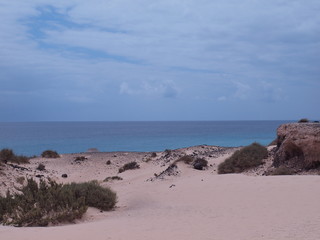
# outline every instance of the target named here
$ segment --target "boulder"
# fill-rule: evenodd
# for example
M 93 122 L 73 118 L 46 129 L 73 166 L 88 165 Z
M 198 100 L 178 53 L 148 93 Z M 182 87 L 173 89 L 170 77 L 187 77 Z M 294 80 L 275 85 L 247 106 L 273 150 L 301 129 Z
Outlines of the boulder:
M 290 123 L 281 125 L 277 130 L 277 148 L 275 154 L 273 165 L 276 167 L 283 166 L 287 166 L 299 170 L 307 170 L 312 168 L 316 168 L 320 166 L 320 123 Z

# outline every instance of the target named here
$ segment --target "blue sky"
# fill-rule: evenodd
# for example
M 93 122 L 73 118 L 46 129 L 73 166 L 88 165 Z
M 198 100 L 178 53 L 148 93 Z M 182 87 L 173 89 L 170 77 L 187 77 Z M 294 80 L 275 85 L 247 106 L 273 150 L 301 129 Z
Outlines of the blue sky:
M 266 120 L 310 118 L 320 119 L 320 0 L 241 0 L 164 0 L 160 1 L 146 0 L 99 0 L 83 1 L 27 0 L 0 1 L 0 121 L 61 121 L 170 120 Z

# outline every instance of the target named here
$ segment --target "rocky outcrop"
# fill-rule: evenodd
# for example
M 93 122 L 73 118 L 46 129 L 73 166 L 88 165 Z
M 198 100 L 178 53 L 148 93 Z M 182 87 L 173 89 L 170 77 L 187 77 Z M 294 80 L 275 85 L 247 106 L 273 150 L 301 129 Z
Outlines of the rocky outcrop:
M 276 167 L 285 166 L 299 170 L 303 170 L 320 167 L 320 123 L 290 123 L 288 124 L 284 124 L 279 127 L 277 131 L 277 148 L 273 164 Z

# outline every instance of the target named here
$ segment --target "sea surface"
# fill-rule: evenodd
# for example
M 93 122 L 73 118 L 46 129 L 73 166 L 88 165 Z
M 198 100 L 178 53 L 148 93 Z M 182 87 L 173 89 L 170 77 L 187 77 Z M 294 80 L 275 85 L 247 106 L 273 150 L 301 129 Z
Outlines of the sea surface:
M 202 144 L 222 146 L 242 146 L 257 142 L 266 145 L 276 138 L 276 130 L 279 125 L 291 121 L 174 121 L 170 122 L 30 122 L 0 123 L 0 149 L 7 148 L 13 149 L 16 154 L 21 154 L 29 156 L 36 155 L 40 155 L 43 151 L 48 149 L 55 150 L 59 153 L 68 153 L 85 152 L 90 148 L 96 148 L 100 151 L 162 151 L 166 149 L 174 149 Z

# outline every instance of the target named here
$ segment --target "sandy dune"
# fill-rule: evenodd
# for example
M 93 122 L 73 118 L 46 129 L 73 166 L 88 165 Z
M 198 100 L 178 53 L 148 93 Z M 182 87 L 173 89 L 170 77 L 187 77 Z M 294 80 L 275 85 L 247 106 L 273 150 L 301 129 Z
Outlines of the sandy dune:
M 10 240 L 26 240 L 42 239 L 51 240 L 62 239 L 66 240 L 109 239 L 212 239 L 223 240 L 238 239 L 268 239 L 313 240 L 320 239 L 320 215 L 318 209 L 320 194 L 320 176 L 248 176 L 240 174 L 217 175 L 215 170 L 218 163 L 233 152 L 229 150 L 207 158 L 211 165 L 208 170 L 202 171 L 196 170 L 183 163 L 178 163 L 179 176 L 168 176 L 163 180 L 149 181 L 151 177 L 165 169 L 173 158 L 166 163 L 163 153 L 158 153 L 158 157 L 149 162 L 145 162 L 149 155 L 137 152 L 134 156 L 141 165 L 140 169 L 127 171 L 119 174 L 124 180 L 101 184 L 110 186 L 117 192 L 119 200 L 115 211 L 101 213 L 94 209 L 89 209 L 84 219 L 80 223 L 60 226 L 41 228 L 19 228 L 0 226 L 0 233 L 1 239 Z M 80 164 L 72 164 L 73 155 L 69 155 L 57 160 L 35 159 L 29 168 L 41 162 L 45 162 L 48 169 L 47 175 L 53 175 L 60 181 L 79 181 L 87 179 L 95 179 L 102 180 L 107 176 L 117 175 L 117 168 L 128 159 L 128 154 L 124 153 L 113 154 L 109 156 L 98 154 L 93 158 L 88 155 L 88 160 Z M 67 172 L 69 177 L 65 179 L 58 178 L 62 172 Z M 104 163 L 108 159 L 113 159 L 111 166 Z M 196 151 L 193 149 L 185 149 L 184 151 Z

